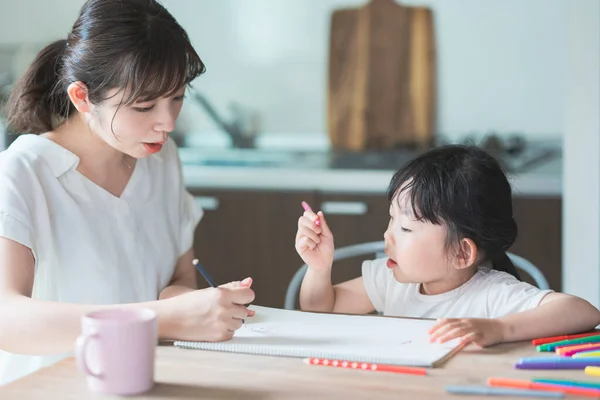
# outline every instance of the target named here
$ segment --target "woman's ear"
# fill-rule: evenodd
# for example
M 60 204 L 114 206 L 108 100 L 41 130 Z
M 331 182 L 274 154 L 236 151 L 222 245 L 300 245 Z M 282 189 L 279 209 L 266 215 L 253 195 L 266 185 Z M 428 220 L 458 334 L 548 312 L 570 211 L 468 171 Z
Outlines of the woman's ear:
M 456 257 L 455 265 L 456 269 L 462 269 L 470 267 L 474 265 L 477 259 L 478 253 L 477 246 L 472 239 L 468 238 L 462 238 L 459 243 L 460 245 L 458 253 Z
M 78 81 L 70 84 L 67 89 L 68 96 L 78 112 L 83 113 L 87 113 L 91 112 L 91 103 L 89 102 L 88 89 L 86 85 L 82 81 Z

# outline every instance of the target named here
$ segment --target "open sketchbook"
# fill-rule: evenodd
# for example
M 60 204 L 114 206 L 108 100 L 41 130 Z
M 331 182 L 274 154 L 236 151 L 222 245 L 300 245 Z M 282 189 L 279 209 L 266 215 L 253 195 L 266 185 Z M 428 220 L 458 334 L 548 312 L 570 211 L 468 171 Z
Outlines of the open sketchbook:
M 231 340 L 224 342 L 199 342 L 175 341 L 174 345 L 181 348 L 288 357 L 313 357 L 412 366 L 437 367 L 461 348 L 457 340 L 443 344 L 429 344 L 427 331 L 436 321 L 428 320 L 313 313 L 254 306 L 250 306 L 256 313 L 255 317 L 247 318 L 245 325 L 238 329 Z

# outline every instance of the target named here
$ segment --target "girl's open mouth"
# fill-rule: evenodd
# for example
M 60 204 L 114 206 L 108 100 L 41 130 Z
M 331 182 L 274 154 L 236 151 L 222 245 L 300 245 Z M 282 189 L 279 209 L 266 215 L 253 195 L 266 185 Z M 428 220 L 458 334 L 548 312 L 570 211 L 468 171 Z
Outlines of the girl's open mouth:
M 398 265 L 395 261 L 390 258 L 389 257 L 386 263 L 386 266 L 391 269 L 398 266 Z

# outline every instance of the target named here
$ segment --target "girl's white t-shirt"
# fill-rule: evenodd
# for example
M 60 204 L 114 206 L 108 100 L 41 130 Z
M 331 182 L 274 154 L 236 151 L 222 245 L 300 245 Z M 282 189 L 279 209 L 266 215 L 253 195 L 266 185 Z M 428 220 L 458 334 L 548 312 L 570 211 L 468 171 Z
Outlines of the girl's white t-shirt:
M 508 273 L 480 267 L 471 279 L 459 287 L 448 292 L 436 295 L 425 295 L 420 292 L 420 284 L 414 283 L 400 283 L 394 278 L 392 270 L 386 267 L 387 257 L 374 260 L 364 261 L 362 267 L 362 275 L 365 288 L 371 302 L 377 311 L 387 316 L 397 316 L 421 318 L 494 318 L 535 308 L 540 302 L 551 290 L 542 290 L 528 283 L 520 281 Z
M 192 247 L 195 228 L 202 216 L 202 211 L 185 188 L 177 148 L 170 138 L 160 152 L 146 158 L 138 159 L 126 188 L 120 197 L 116 197 L 91 181 L 77 171 L 79 157 L 45 137 L 34 135 L 22 135 L 6 150 L 0 153 L 0 236 L 16 241 L 31 249 L 36 264 L 32 297 L 39 300 L 86 304 L 115 304 L 157 300 L 160 292 L 171 280 L 177 260 Z M 65 357 L 72 353 L 46 356 L 17 355 L 0 350 L 0 385 L 4 384 Z

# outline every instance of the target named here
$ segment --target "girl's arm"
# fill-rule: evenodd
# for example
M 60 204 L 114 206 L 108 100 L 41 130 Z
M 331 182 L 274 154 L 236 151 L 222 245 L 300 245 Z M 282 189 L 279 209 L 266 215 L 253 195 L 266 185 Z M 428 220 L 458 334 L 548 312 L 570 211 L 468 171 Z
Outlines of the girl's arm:
M 503 329 L 503 341 L 508 342 L 531 339 L 533 338 L 576 333 L 591 330 L 600 324 L 600 311 L 590 303 L 578 297 L 560 293 L 549 293 L 543 298 L 538 307 L 522 312 L 505 316 L 497 319 L 501 322 Z
M 373 312 L 375 309 L 371 302 L 364 285 L 363 277 L 359 277 L 334 286 L 335 298 L 333 312 L 337 313 L 358 314 L 367 314 Z
M 316 271 L 309 269 L 307 272 L 303 281 L 300 293 L 300 301 L 301 309 L 306 311 L 327 312 L 351 314 L 366 314 L 374 311 L 374 307 L 371 302 L 365 289 L 362 276 L 333 286 L 331 283 L 331 272 L 327 273 L 320 271 Z
M 430 341 L 438 341 L 443 343 L 453 339 L 459 338 L 464 342 L 473 342 L 483 347 L 503 342 L 510 342 L 533 339 L 539 337 L 547 337 L 588 331 L 600 324 L 600 311 L 588 302 L 580 298 L 562 293 L 549 293 L 541 300 L 539 305 L 532 309 L 496 318 L 487 319 L 483 318 L 440 319 L 430 331 Z
M 322 212 L 314 213 L 308 204 L 304 203 L 305 212 L 298 222 L 298 230 L 296 238 L 296 250 L 308 267 L 300 289 L 299 299 L 301 309 L 307 311 L 327 312 L 360 314 L 372 312 L 374 308 L 367 294 L 362 277 L 358 278 L 333 286 L 331 279 L 331 273 L 334 255 L 334 244 L 333 235 Z

